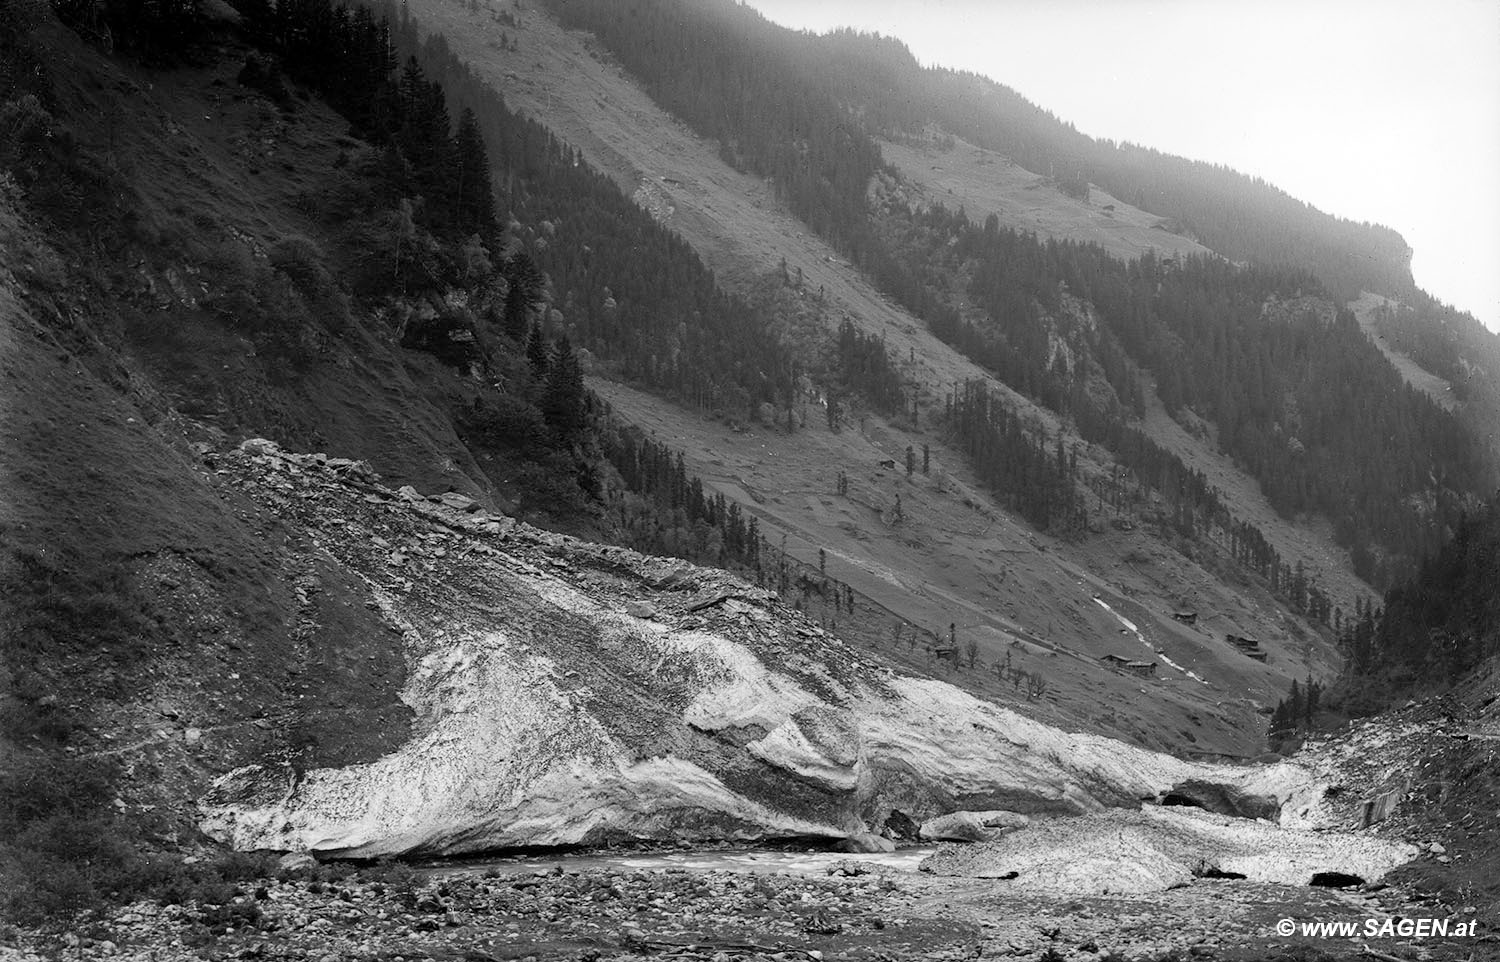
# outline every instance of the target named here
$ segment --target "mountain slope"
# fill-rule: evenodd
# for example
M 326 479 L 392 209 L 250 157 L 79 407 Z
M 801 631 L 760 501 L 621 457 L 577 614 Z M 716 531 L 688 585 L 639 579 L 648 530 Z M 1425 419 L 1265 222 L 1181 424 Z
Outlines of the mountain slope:
M 925 333 L 924 325 L 880 295 L 833 250 L 780 210 L 764 184 L 726 167 L 711 149 L 628 84 L 617 69 L 590 52 L 584 35 L 563 32 L 537 10 L 508 14 L 519 26 L 498 23 L 459 4 L 435 3 L 412 7 L 425 26 L 440 29 L 453 47 L 515 104 L 547 121 L 678 230 L 702 253 L 726 283 L 754 291 L 779 274 L 781 257 L 802 282 L 792 291 L 805 325 L 830 327 L 846 314 L 884 338 L 925 411 L 918 428 L 926 426 L 948 385 L 971 378 L 991 380 L 983 370 Z M 917 627 L 943 633 L 948 621 L 1006 630 L 1005 622 L 984 614 L 998 605 L 1020 605 L 1012 621 L 1034 636 L 1066 631 L 1066 646 L 1103 655 L 1096 640 L 1118 630 L 1089 598 L 1097 588 L 1079 591 L 1080 576 L 1061 573 L 1048 563 L 1010 565 L 1013 579 L 998 597 L 978 585 L 973 570 L 986 551 L 981 533 L 990 519 L 954 527 L 976 531 L 975 547 L 944 558 L 954 539 L 946 536 L 933 542 L 934 562 L 915 560 L 894 531 L 895 555 L 870 557 L 871 545 L 819 517 L 802 499 L 832 492 L 839 465 L 855 474 L 887 457 L 900 463 L 905 444 L 929 445 L 947 475 L 978 491 L 960 456 L 931 428 L 906 437 L 886 431 L 874 446 L 822 429 L 815 401 L 808 414 L 808 429 L 789 440 L 783 435 L 746 436 L 700 423 L 696 415 L 680 413 L 596 381 L 610 401 L 683 448 L 696 474 L 723 481 L 720 490 L 753 512 L 774 511 L 794 534 L 789 548 L 812 564 L 819 548 L 858 561 L 836 577 L 868 585 L 868 594 Z M 1212 634 L 1182 633 L 1166 617 L 1173 608 L 1201 606 L 1206 613 L 1234 611 L 1256 619 L 1264 601 L 1239 602 L 1182 591 L 1183 584 L 1218 585 L 1219 574 L 1150 586 L 1151 576 L 1140 582 L 1123 556 L 1159 557 L 1158 550 L 1127 534 L 1097 558 L 1081 557 L 1071 563 L 1109 582 L 1124 578 L 1129 591 L 1148 590 L 1160 636 L 1180 646 L 1168 656 L 1191 665 L 1201 658 L 1238 663 L 1212 643 L 1224 631 L 1283 641 L 1278 619 L 1240 624 L 1226 618 Z M 1177 429 L 1176 437 L 1204 464 L 1220 464 L 1218 483 L 1236 513 L 1264 529 L 1288 558 L 1303 558 L 1348 610 L 1363 589 L 1344 569 L 1341 551 L 1313 530 L 1284 524 L 1256 489 L 1206 444 Z M 944 600 L 926 599 L 859 570 L 863 562 L 875 570 L 933 570 L 939 564 L 959 596 L 979 602 L 959 620 L 943 616 Z M 896 493 L 914 505 L 935 497 L 934 513 L 967 512 L 958 500 L 931 490 L 907 490 L 890 477 L 877 483 L 879 511 L 889 511 Z M 796 473 L 796 486 L 726 470 L 713 462 L 775 464 Z M 1054 436 L 1062 423 L 1056 415 L 997 385 L 1025 416 Z M 1068 629 L 1038 600 L 1050 595 L 1081 614 Z M 999 539 L 1005 550 L 1035 555 L 1023 527 Z M 766 494 L 800 493 L 768 508 L 749 495 L 758 490 Z M 1293 632 L 1288 650 L 1300 662 L 1308 642 Z M 494 49 L 503 31 L 522 49 L 507 54 Z M 793 456 L 768 460 L 768 452 L 787 444 L 797 445 Z M 984 660 L 1004 659 L 1004 648 L 985 641 Z M 1332 663 L 1325 652 L 1289 675 Z M 977 565 L 995 579 L 994 558 Z M 848 522 L 868 534 L 870 527 L 853 515 Z M 870 411 L 866 425 L 885 420 Z M 1104 451 L 1087 455 L 1109 464 Z M 703 456 L 699 439 L 716 453 Z M 1288 675 L 1270 684 L 1284 688 Z
M 1258 881 L 1298 885 L 1336 868 L 1374 879 L 1413 854 L 1407 843 L 1350 835 L 1346 768 L 1208 763 L 1178 756 L 1257 753 L 1261 713 L 1289 681 L 1335 671 L 1330 638 L 1268 591 L 1309 555 L 1287 553 L 1266 582 L 1245 563 L 1249 529 L 1183 511 L 1182 490 L 1205 482 L 1142 444 L 1161 471 L 1126 472 L 1110 448 L 1082 443 L 1077 410 L 1050 409 L 1003 386 L 880 296 L 842 259 L 810 239 L 773 265 L 726 241 L 712 262 L 739 266 L 729 292 L 686 245 L 625 200 L 566 143 L 485 93 L 435 40 L 395 73 L 386 30 L 364 15 L 308 3 L 280 8 L 279 32 L 218 9 L 176 48 L 120 33 L 125 58 L 89 46 L 41 17 L 26 77 L 0 70 L 0 162 L 0 401 L 4 761 L 0 761 L 0 910 L 76 914 L 105 896 L 161 898 L 183 955 L 238 930 L 212 954 L 262 951 L 258 884 L 237 895 L 226 879 L 264 874 L 265 863 L 233 854 L 199 870 L 206 852 L 267 847 L 367 856 L 618 841 L 820 839 L 882 848 L 936 814 L 980 837 L 1025 819 L 1155 803 L 1214 809 L 1057 819 L 1064 842 L 1024 868 L 1044 892 L 1071 833 L 1121 827 L 1166 860 L 1143 889 L 1186 883 L 1224 858 Z M 1172 387 L 1092 356 L 1100 312 L 1049 283 L 1046 350 L 1088 390 L 1161 420 L 1178 448 L 1208 457 L 1213 428 L 1182 413 Z M 744 204 L 753 191 L 642 103 L 631 153 L 680 146 L 713 199 Z M 740 567 L 744 577 L 517 524 L 509 504 L 591 531 Z M 1322 321 L 1323 300 L 1268 305 L 1271 324 Z M 934 208 L 907 212 L 914 248 L 951 220 Z M 483 170 L 510 211 L 496 222 L 471 195 Z M 1314 527 L 1274 524 L 1279 545 L 1327 546 Z M 796 224 L 776 214 L 743 225 L 768 245 Z M 1355 598 L 1362 589 L 1340 564 L 1313 582 Z M 1226 497 L 1241 511 L 1270 505 L 1241 480 Z M 13 4 L 0 0 L 0 53 L 16 40 Z M 665 220 L 677 216 L 653 182 L 638 198 Z M 380 79 L 370 88 L 339 72 L 357 58 Z M 424 68 L 476 103 L 449 105 Z M 703 237 L 729 238 L 736 225 L 703 220 Z M 594 371 L 603 402 L 582 395 L 582 369 Z M 1100 894 L 1115 881 L 1081 878 L 1076 892 Z M 641 441 L 641 425 L 688 452 Z M 582 40 L 556 31 L 558 59 Z M 419 49 L 404 22 L 396 42 Z
M 979 147 L 936 129 L 927 137 L 878 141 L 883 158 L 901 171 L 905 179 L 923 189 L 922 203 L 961 207 L 978 223 L 994 213 L 1002 226 L 1033 231 L 1041 237 L 1097 244 L 1116 257 L 1135 258 L 1151 249 L 1164 257 L 1211 253 L 1207 247 L 1168 228 L 1169 222 L 1095 188 L 1085 197 L 1072 196 L 1059 188 L 1056 179 L 1036 174 L 999 152 Z
M 1141 453 L 1125 412 L 1141 410 L 1138 368 L 1153 373 L 1168 409 L 1219 421 L 1219 441 L 1262 483 L 1282 513 L 1316 510 L 1335 521 L 1340 542 L 1352 549 L 1357 572 L 1384 585 L 1437 545 L 1467 500 L 1485 488 L 1472 446 L 1454 419 L 1388 387 L 1390 369 L 1343 313 L 1310 305 L 1328 289 L 1302 265 L 1285 263 L 1288 241 L 1248 268 L 1230 269 L 1215 259 L 1189 259 L 1181 265 L 1145 258 L 1127 268 L 1085 245 L 1042 243 L 986 217 L 984 225 L 941 207 L 914 207 L 881 161 L 874 139 L 884 115 L 860 111 L 858 93 L 809 56 L 810 39 L 775 27 L 743 7 L 682 5 L 666 0 L 630 7 L 574 0 L 556 5 L 565 22 L 594 30 L 655 99 L 718 144 L 724 160 L 769 179 L 788 209 L 858 263 L 878 284 L 926 321 L 931 332 L 1052 409 L 1075 415 L 1084 438 L 1103 440 L 1140 476 L 1156 474 L 1159 452 Z M 1067 293 L 1092 303 L 1102 324 L 1069 333 L 1069 345 L 1085 355 L 1059 358 L 1054 342 L 1066 329 Z M 1214 499 L 1195 489 L 1183 497 L 1167 484 L 1179 514 L 1219 515 Z M 1287 562 L 1261 564 L 1273 584 L 1290 582 Z M 1235 210 L 1242 199 L 1225 185 L 1207 199 Z M 1086 198 L 1088 182 L 1060 175 L 1059 189 Z M 1263 213 L 1224 224 L 1267 227 Z M 1289 214 L 1282 228 L 1295 232 L 1307 226 Z M 1196 182 L 1182 185 L 1187 193 L 1206 189 Z
M 540 224 L 465 245 L 434 237 L 433 207 L 395 196 L 379 150 L 309 82 L 288 78 L 221 7 L 177 41 L 157 68 L 91 46 L 39 5 L 0 3 L 0 167 L 0 306 L 5 337 L 0 519 L 1 748 L 0 815 L 8 842 L 0 853 L 6 915 L 80 911 L 109 893 L 191 891 L 184 861 L 200 843 L 191 806 L 212 777 L 240 762 L 274 757 L 298 769 L 376 759 L 409 734 L 412 711 L 397 696 L 407 671 L 396 632 L 320 546 L 289 531 L 202 465 L 197 455 L 250 433 L 336 450 L 335 468 L 360 476 L 374 462 L 393 479 L 441 492 L 464 492 L 584 527 L 599 524 L 599 437 L 573 383 L 561 326 L 538 332 L 550 291 L 519 315 L 533 329 L 514 338 L 493 323 L 521 275 L 517 247 L 542 236 Z M 665 327 L 694 295 L 724 323 L 737 315 L 693 255 L 617 194 L 607 226 L 631 232 L 682 284 L 673 294 L 636 305 Z M 533 193 L 563 192 L 537 168 L 574 162 L 543 140 L 524 159 Z M 573 201 L 592 200 L 586 170 L 567 193 Z M 510 282 L 487 260 L 495 250 Z
M 784 478 L 715 470 L 714 458 L 689 449 L 688 465 L 742 508 L 798 537 L 786 547 L 808 567 L 822 549 L 851 562 L 833 577 L 864 585 L 868 601 L 886 609 L 858 626 L 868 640 L 887 639 L 897 627 L 937 648 L 953 625 L 954 641 L 975 639 L 988 672 L 968 671 L 968 683 L 1006 698 L 997 670 L 1033 648 L 1043 659 L 1025 670 L 1053 678 L 1061 715 L 1165 746 L 1206 723 L 1203 750 L 1254 751 L 1253 703 L 1230 704 L 1192 676 L 1233 691 L 1248 686 L 1265 704 L 1294 677 L 1332 672 L 1333 652 L 1314 630 L 1284 618 L 1256 584 L 1237 585 L 1221 544 L 1184 548 L 1201 562 L 1191 579 L 1172 576 L 1177 557 L 1142 533 L 1125 531 L 1077 542 L 1040 537 L 993 508 L 949 435 L 931 429 L 943 396 L 955 382 L 985 379 L 1043 442 L 1062 437 L 1067 420 L 995 384 L 979 367 L 926 335 L 919 323 L 878 295 L 829 248 L 804 235 L 790 251 L 785 279 L 778 284 L 783 239 L 800 233 L 756 180 L 735 173 L 577 46 L 579 42 L 533 12 L 523 12 L 518 39 L 538 43 L 533 64 L 551 56 L 596 87 L 562 87 L 547 95 L 565 133 L 588 141 L 628 184 L 644 184 L 630 171 L 683 158 L 701 175 L 703 199 L 670 215 L 709 256 L 719 275 L 765 305 L 791 342 L 814 350 L 845 312 L 885 338 L 887 351 L 903 365 L 916 402 L 915 422 L 868 413 L 869 432 L 823 430 L 819 422 L 829 383 L 798 385 L 802 441 Z M 463 435 L 453 409 L 475 401 L 474 388 L 414 352 L 392 349 L 390 330 L 355 329 L 356 344 L 322 340 L 328 362 L 277 384 L 274 355 L 247 362 L 244 339 L 191 324 L 164 323 L 147 315 L 133 334 L 177 405 L 234 433 L 265 424 L 286 441 L 310 447 L 326 437 L 341 455 L 363 455 L 395 479 L 506 496 L 504 460 Z M 335 118 L 314 105 L 287 119 L 255 97 L 221 98 L 228 68 L 163 85 L 139 126 L 155 125 L 172 135 L 166 142 L 144 136 L 121 144 L 157 168 L 180 171 L 195 203 L 224 213 L 220 224 L 146 182 L 143 199 L 168 239 L 252 228 L 251 241 L 267 248 L 278 233 L 304 231 L 343 258 L 343 240 L 323 233 L 309 198 L 337 205 L 364 166 L 340 166 Z M 1311 530 L 1281 524 L 1252 485 L 1224 488 L 1236 517 L 1266 517 L 1271 540 L 1349 608 L 1363 589 L 1337 563 L 1338 552 Z M 1136 682 L 1097 663 L 1105 655 L 1118 655 L 1119 625 L 1092 598 L 1102 592 L 1117 609 L 1139 591 L 1143 607 L 1130 615 L 1162 650 L 1158 669 L 1171 680 L 1159 701 L 1132 705 Z M 939 470 L 921 479 L 870 475 L 867 490 L 833 513 L 807 498 L 834 489 L 839 468 L 852 472 L 926 445 Z M 164 291 L 154 307 L 173 316 L 190 315 L 203 297 L 184 286 L 192 259 L 147 247 L 146 289 Z M 633 418 L 662 426 L 665 437 L 688 437 L 697 414 L 604 386 Z M 559 250 L 577 242 L 579 214 L 520 225 L 512 239 Z M 593 293 L 554 291 L 558 330 L 600 330 Z M 1145 493 L 1127 518 L 1095 504 L 1094 526 L 1170 525 L 1171 514 Z M 1116 469 L 1111 455 L 1067 436 L 1086 482 L 1101 490 Z M 65 91 L 74 109 L 97 116 L 120 110 L 113 96 L 75 86 Z M 1273 661 L 1259 664 L 1225 643 L 1229 633 L 1261 638 Z M 775 431 L 761 437 L 727 432 L 746 460 L 760 444 L 785 442 Z M 1185 631 L 1167 616 L 1182 608 L 1203 608 L 1205 630 Z M 762 489 L 790 490 L 798 486 L 803 504 L 766 506 Z M 1094 707 L 1093 691 L 1108 690 L 1121 705 L 1100 716 Z M 470 29 L 454 34 L 493 52 L 494 35 Z M 1181 431 L 1179 442 L 1220 466 L 1224 460 Z M 831 620 L 839 613 L 823 593 L 803 600 Z M 903 569 L 927 574 L 892 586 L 883 573 Z M 600 130 L 618 138 L 642 163 L 598 139 Z M 602 351 L 595 359 L 603 370 L 631 369 Z M 898 494 L 911 525 L 889 524 Z M 943 519 L 932 538 L 918 530 L 926 517 Z M 547 211 L 534 190 L 510 194 Z M 611 99 L 632 98 L 624 115 L 606 108 Z M 444 310 L 434 302 L 397 309 Z M 195 120 L 219 112 L 217 126 Z M 670 196 L 644 189 L 644 201 Z M 258 137 L 260 153 L 242 150 Z
M 774 44 L 793 53 L 805 69 L 836 90 L 840 101 L 856 106 L 883 129 L 911 134 L 931 125 L 974 144 L 1000 153 L 1026 168 L 1078 186 L 1091 184 L 1152 214 L 1231 260 L 1311 270 L 1344 302 L 1366 289 L 1400 297 L 1414 291 L 1409 270 L 1410 250 L 1398 233 L 1387 228 L 1333 217 L 1256 178 L 1219 166 L 1161 153 L 1143 145 L 1096 140 L 1026 100 L 1010 88 L 980 75 L 936 67 L 922 68 L 900 41 L 839 30 L 823 36 L 777 37 Z
M 376 758 L 408 736 L 410 713 L 397 696 L 406 668 L 383 622 L 355 599 L 358 584 L 200 463 L 194 445 L 212 445 L 216 432 L 171 410 L 143 370 L 95 334 L 106 321 L 68 284 L 39 289 L 35 282 L 68 277 L 65 262 L 23 215 L 11 184 L 0 178 L 0 468 L 6 486 L 0 502 L 0 639 L 3 643 L 0 701 L 0 818 L 8 842 L 0 852 L 0 911 L 12 918 L 88 908 L 97 897 L 174 879 L 173 859 L 157 853 L 195 838 L 193 803 L 227 760 L 283 754 L 306 764 L 340 764 Z

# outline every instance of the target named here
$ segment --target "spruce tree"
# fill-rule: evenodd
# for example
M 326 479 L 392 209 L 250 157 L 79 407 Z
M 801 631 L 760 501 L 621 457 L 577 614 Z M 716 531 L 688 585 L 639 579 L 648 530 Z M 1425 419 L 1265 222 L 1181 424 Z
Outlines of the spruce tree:
M 519 341 L 527 334 L 530 327 L 530 314 L 539 301 L 542 278 L 528 254 L 520 250 L 505 262 L 504 275 L 508 288 L 503 315 L 503 326 L 505 334 Z
M 533 321 L 526 343 L 526 354 L 534 374 L 540 378 L 545 377 L 551 365 L 550 351 L 540 325 Z
M 583 404 L 584 390 L 582 374 L 568 338 L 564 335 L 559 341 L 554 352 L 542 403 L 543 417 L 564 442 L 570 442 L 578 436 L 585 424 Z M 680 503 L 679 497 L 673 500 Z
M 493 228 L 495 214 L 489 162 L 485 144 L 473 111 L 465 107 L 461 114 L 455 138 L 453 188 L 455 200 L 455 227 L 463 233 L 485 233 Z
M 276 39 L 274 35 L 274 15 L 270 0 L 238 0 L 234 5 L 240 16 L 245 33 L 255 43 L 271 45 Z
M 426 202 L 427 226 L 443 230 L 453 223 L 452 158 L 455 152 L 450 132 L 451 126 L 441 85 L 428 82 L 420 64 L 414 56 L 406 62 L 398 86 L 398 94 L 402 123 L 394 138 L 395 146 L 410 170 L 408 181 L 401 185 L 404 193 L 420 195 Z

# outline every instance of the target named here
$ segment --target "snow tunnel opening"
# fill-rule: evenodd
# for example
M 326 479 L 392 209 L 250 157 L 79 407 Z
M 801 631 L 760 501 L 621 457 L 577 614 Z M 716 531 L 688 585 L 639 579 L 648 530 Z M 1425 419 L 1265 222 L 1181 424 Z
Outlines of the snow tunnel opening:
M 893 809 L 883 823 L 883 827 L 887 836 L 902 841 L 913 841 L 919 838 L 919 826 L 916 821 L 902 811 Z
M 1314 887 L 1341 888 L 1356 886 L 1365 884 L 1365 880 L 1358 876 L 1347 873 L 1332 871 L 1314 873 L 1309 884 Z

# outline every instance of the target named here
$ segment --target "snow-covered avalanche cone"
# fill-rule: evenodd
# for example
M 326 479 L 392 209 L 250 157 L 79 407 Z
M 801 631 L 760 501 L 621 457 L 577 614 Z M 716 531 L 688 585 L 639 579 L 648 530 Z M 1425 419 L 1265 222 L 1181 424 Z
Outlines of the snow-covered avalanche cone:
M 403 638 L 407 670 L 401 698 L 413 711 L 410 738 L 395 751 L 367 763 L 307 770 L 294 759 L 263 759 L 225 774 L 202 801 L 204 830 L 240 849 L 299 850 L 362 857 L 398 854 L 452 854 L 514 847 L 587 844 L 626 839 L 750 840 L 780 836 L 844 837 L 958 810 L 1083 814 L 1157 798 L 1183 782 L 1230 784 L 1283 801 L 1308 788 L 1306 773 L 1285 764 L 1270 772 L 1194 764 L 1097 736 L 1066 733 L 978 699 L 940 681 L 904 676 L 831 638 L 758 588 L 724 572 L 551 534 L 490 513 L 459 494 L 425 497 L 408 488 L 393 492 L 365 473 L 319 455 L 295 455 L 253 440 L 216 462 L 257 500 L 303 531 L 369 588 L 369 602 Z

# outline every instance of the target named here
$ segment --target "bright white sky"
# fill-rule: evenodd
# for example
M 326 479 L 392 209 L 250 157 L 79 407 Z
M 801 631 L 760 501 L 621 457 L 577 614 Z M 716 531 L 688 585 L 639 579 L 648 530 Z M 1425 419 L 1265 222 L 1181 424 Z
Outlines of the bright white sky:
M 1493 330 L 1500 330 L 1500 0 L 750 0 L 751 5 L 778 23 L 818 32 L 846 25 L 901 38 L 922 63 L 971 70 L 1011 87 L 1085 133 L 1224 164 L 1267 181 L 1336 216 L 1391 226 L 1414 248 L 1413 270 L 1419 284 L 1436 297 L 1474 314 Z

